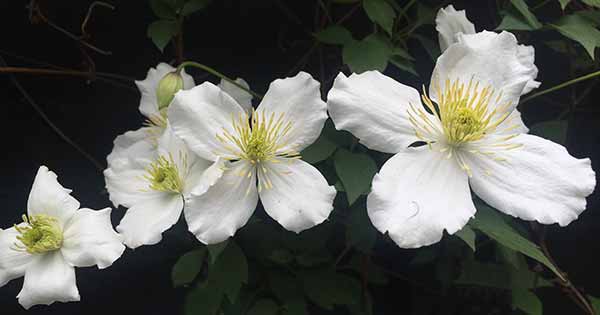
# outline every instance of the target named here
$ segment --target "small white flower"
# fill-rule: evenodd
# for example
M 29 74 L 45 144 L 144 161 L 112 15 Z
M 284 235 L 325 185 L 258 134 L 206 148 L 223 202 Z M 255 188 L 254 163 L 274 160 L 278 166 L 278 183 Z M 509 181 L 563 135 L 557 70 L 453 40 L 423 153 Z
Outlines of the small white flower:
M 80 297 L 77 286 L 74 267 L 86 267 L 96 265 L 101 269 L 108 267 L 122 255 L 124 247 L 119 236 L 112 228 L 110 217 L 111 209 L 93 210 L 85 208 L 79 209 L 80 203 L 70 195 L 70 190 L 64 188 L 58 183 L 56 174 L 41 165 L 36 176 L 28 199 L 27 214 L 23 216 L 24 222 L 6 230 L 0 230 L 0 287 L 13 279 L 24 276 L 22 291 L 17 296 L 20 304 L 27 309 L 34 305 L 41 304 L 49 305 L 56 301 L 64 302 L 79 301 Z
M 192 194 L 186 201 L 185 215 L 190 230 L 202 243 L 213 244 L 225 240 L 245 224 L 255 210 L 259 196 L 267 213 L 288 230 L 299 232 L 320 223 L 326 219 L 333 208 L 332 203 L 336 193 L 316 168 L 299 159 L 299 152 L 317 139 L 327 118 L 326 105 L 321 99 L 318 83 L 309 74 L 301 72 L 296 77 L 274 80 L 258 108 L 250 114 L 231 97 L 212 84 L 205 83 L 190 90 L 177 93 L 169 109 L 169 121 L 175 133 L 188 144 L 189 148 L 203 158 L 212 161 L 227 160 L 226 169 L 221 178 L 203 194 Z
M 571 156 L 564 147 L 544 139 L 526 134 L 527 130 L 515 108 L 523 92 L 535 78 L 533 58 L 522 58 L 522 48 L 510 32 L 495 33 L 486 31 L 474 34 L 460 33 L 439 58 L 433 73 L 428 95 L 422 97 L 425 108 L 421 104 L 421 97 L 417 91 L 375 71 L 347 77 L 343 74 L 338 75 L 328 97 L 328 109 L 337 129 L 349 130 L 371 149 L 394 154 L 375 177 L 367 201 L 368 214 L 375 227 L 383 233 L 387 232 L 400 247 L 414 248 L 439 242 L 445 229 L 450 235 L 461 229 L 476 212 L 469 187 L 488 204 L 509 215 L 546 224 L 559 223 L 562 227 L 575 220 L 586 207 L 586 198 L 595 188 L 595 175 L 589 159 L 577 159 Z M 419 141 L 427 144 L 416 147 L 408 146 Z
M 218 160 L 213 163 L 198 157 L 193 153 L 189 152 L 185 144 L 172 133 L 168 125 L 158 140 L 157 150 L 134 156 L 114 160 L 111 167 L 104 171 L 106 185 L 110 199 L 116 207 L 122 205 L 129 208 L 116 229 L 122 236 L 126 245 L 131 248 L 136 248 L 142 245 L 150 245 L 158 243 L 162 238 L 162 233 L 176 223 L 180 216 L 184 205 L 183 198 L 193 192 L 202 193 L 222 175 L 223 162 Z

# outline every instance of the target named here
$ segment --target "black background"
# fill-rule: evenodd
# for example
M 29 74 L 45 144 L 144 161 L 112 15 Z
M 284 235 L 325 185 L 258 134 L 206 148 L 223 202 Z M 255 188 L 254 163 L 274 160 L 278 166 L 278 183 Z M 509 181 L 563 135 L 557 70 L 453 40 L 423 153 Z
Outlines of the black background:
M 205 11 L 195 14 L 185 25 L 185 57 L 209 65 L 231 77 L 244 77 L 257 92 L 264 93 L 272 79 L 286 76 L 312 44 L 309 32 L 314 31 L 315 0 L 280 0 L 300 18 L 295 19 L 285 14 L 277 0 L 240 1 L 216 0 Z M 45 165 L 58 174 L 60 182 L 86 207 L 98 209 L 110 206 L 101 173 L 72 147 L 59 138 L 37 114 L 6 75 L 0 75 L 0 121 L 2 162 L 0 168 L 0 227 L 7 228 L 19 221 L 26 208 L 27 197 L 38 166 Z M 165 234 L 160 244 L 127 251 L 111 268 L 99 271 L 95 268 L 76 269 L 82 302 L 33 307 L 30 313 L 61 314 L 175 314 L 180 312 L 184 292 L 171 288 L 170 270 L 177 257 L 196 244 L 181 222 Z M 100 81 L 87 82 L 82 78 L 20 74 L 15 77 L 54 123 L 66 134 L 103 164 L 117 135 L 140 126 L 144 119 L 138 112 L 139 94 L 130 82 L 126 88 Z M 163 56 L 146 36 L 146 26 L 155 19 L 146 1 L 112 1 L 116 8 L 115 12 L 98 7 L 88 27 L 92 43 L 113 53 L 110 57 L 90 52 L 98 71 L 122 74 L 140 80 L 144 78 L 147 70 L 161 61 L 172 61 L 173 49 L 168 45 Z M 35 60 L 75 69 L 82 69 L 82 56 L 76 42 L 43 24 L 30 24 L 26 7 L 28 0 L 3 0 L 0 5 L 0 54 L 10 66 L 35 66 Z M 599 249 L 600 214 L 597 210 L 598 193 L 590 196 L 588 210 L 566 228 L 550 227 L 549 242 L 555 259 L 577 285 L 584 287 L 589 294 L 600 296 L 600 267 L 596 254 Z M 597 101 L 593 92 L 582 105 L 589 111 L 569 115 L 568 149 L 575 157 L 591 157 L 596 170 L 600 159 L 600 143 Z M 41 1 L 48 17 L 76 35 L 91 1 L 47 1 Z M 543 88 L 553 86 L 569 77 L 567 60 L 546 48 L 535 45 L 538 50 L 537 61 Z M 411 310 L 410 292 L 400 283 L 374 297 L 376 302 L 402 314 Z M 498 23 L 490 12 L 490 1 L 459 1 L 456 8 L 467 8 L 469 17 L 479 29 L 492 29 Z M 323 49 L 325 65 L 325 77 L 319 78 L 318 54 L 313 55 L 304 69 L 327 84 L 340 67 L 340 52 L 335 46 Z M 422 48 L 414 46 L 417 68 L 423 79 L 388 69 L 389 73 L 401 82 L 417 87 L 426 82 L 433 65 Z M 25 312 L 15 299 L 23 281 L 18 278 L 0 289 L 0 314 L 20 314 Z M 561 111 L 540 98 L 521 108 L 527 124 L 550 119 Z M 577 314 L 579 310 L 557 292 L 547 292 L 544 299 L 546 314 Z M 358 33 L 367 33 L 372 29 L 361 11 L 357 13 L 346 25 Z M 389 260 L 409 258 L 413 252 L 389 247 Z M 549 96 L 555 101 L 568 101 L 568 92 L 560 92 Z M 113 210 L 113 223 L 117 224 L 123 213 L 123 209 Z M 192 70 L 198 83 L 208 78 L 203 74 Z M 341 16 L 349 7 L 343 8 L 334 15 Z M 422 32 L 434 36 L 433 27 Z M 18 56 L 36 59 L 27 61 Z

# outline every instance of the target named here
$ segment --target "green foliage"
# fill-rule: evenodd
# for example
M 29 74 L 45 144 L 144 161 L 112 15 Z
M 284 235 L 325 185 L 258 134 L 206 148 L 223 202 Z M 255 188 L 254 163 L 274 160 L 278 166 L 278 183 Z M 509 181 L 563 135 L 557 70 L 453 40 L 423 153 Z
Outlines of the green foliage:
M 220 243 L 211 245 L 207 245 L 210 261 L 211 264 L 214 264 L 218 258 L 227 246 L 227 244 L 230 242 L 227 240 Z
M 528 315 L 542 315 L 543 313 L 541 300 L 531 291 L 522 289 L 523 290 L 512 290 L 512 303 L 514 309 L 518 309 L 522 311 Z
M 363 0 L 363 7 L 367 15 L 371 21 L 377 24 L 381 27 L 391 36 L 394 22 L 396 15 L 394 10 L 388 2 L 384 0 Z
M 379 36 L 371 35 L 359 41 L 353 41 L 344 45 L 342 54 L 344 63 L 348 65 L 352 72 L 359 73 L 370 70 L 384 71 L 387 66 L 389 58 L 392 56 L 392 50 L 389 44 L 384 41 Z
M 213 0 L 190 0 L 186 1 L 180 0 L 149 0 L 150 6 L 155 16 L 159 18 L 159 20 L 153 22 L 148 26 L 147 35 L 152 41 L 158 49 L 162 52 L 169 42 L 179 33 L 182 26 L 183 18 L 203 9 Z
M 562 120 L 560 121 L 549 121 L 540 123 L 533 125 L 530 129 L 530 133 L 544 138 L 552 141 L 559 144 L 564 145 L 566 142 L 566 138 L 568 125 L 568 121 Z
M 360 302 L 361 286 L 358 280 L 347 275 L 339 273 L 335 273 L 330 270 L 307 270 L 299 274 L 302 280 L 305 294 L 315 304 L 327 310 L 333 310 L 334 305 L 353 305 Z
M 192 282 L 197 276 L 200 273 L 203 262 L 206 257 L 207 251 L 205 247 L 199 249 L 193 250 L 187 253 L 180 257 L 174 266 L 172 272 L 172 278 L 173 286 L 176 287 L 188 284 Z
M 525 0 L 511 0 L 512 5 L 513 5 L 525 20 L 528 25 L 533 29 L 538 29 L 542 27 L 542 25 L 531 11 L 530 11 L 528 6 Z
M 247 314 L 250 315 L 275 315 L 278 313 L 279 307 L 273 300 L 269 299 L 261 299 L 256 302 L 248 312 Z
M 354 153 L 344 149 L 339 149 L 334 156 L 334 163 L 336 172 L 345 188 L 349 206 L 351 205 L 357 200 L 360 195 L 368 192 L 369 191 L 372 179 L 377 171 L 377 166 L 374 160 L 368 155 L 364 153 Z
M 322 134 L 313 144 L 312 144 L 301 152 L 302 159 L 307 162 L 314 164 L 323 161 L 330 157 L 335 151 L 337 147 L 335 143 L 329 139 L 326 135 Z
M 326 28 L 315 34 L 315 38 L 321 42 L 328 44 L 344 45 L 345 44 L 350 43 L 354 40 L 351 33 L 347 29 L 342 26 L 337 25 L 333 25 Z
M 355 203 L 354 206 L 349 209 L 350 211 L 348 218 L 346 230 L 346 241 L 348 246 L 353 247 L 362 252 L 370 254 L 377 238 L 377 231 L 371 223 L 368 217 L 366 208 L 363 203 Z
M 175 36 L 178 32 L 178 24 L 176 21 L 168 20 L 159 20 L 150 24 L 147 31 L 147 36 L 152 39 L 153 42 L 159 50 L 163 51 L 164 49 L 174 35 Z
M 580 15 L 569 15 L 560 19 L 556 22 L 550 25 L 556 29 L 565 36 L 576 41 L 582 45 L 593 60 L 595 57 L 595 48 L 600 46 L 600 32 L 590 20 L 585 18 Z
M 455 233 L 455 235 L 461 239 L 474 251 L 476 251 L 475 241 L 476 239 L 476 235 L 474 231 L 468 226 L 466 226 L 462 228 L 462 229 Z

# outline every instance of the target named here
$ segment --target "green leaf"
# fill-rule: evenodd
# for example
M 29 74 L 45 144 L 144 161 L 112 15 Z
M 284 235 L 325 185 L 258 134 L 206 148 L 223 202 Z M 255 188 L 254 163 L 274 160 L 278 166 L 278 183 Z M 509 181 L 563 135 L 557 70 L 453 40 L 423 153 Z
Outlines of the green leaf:
M 147 31 L 147 35 L 153 42 L 158 49 L 162 52 L 173 36 L 177 34 L 177 24 L 175 21 L 165 20 L 161 20 L 153 22 L 149 25 Z
M 383 72 L 387 66 L 390 57 L 392 53 L 392 49 L 390 45 L 377 36 L 371 35 L 360 41 L 353 41 L 344 45 L 342 53 L 344 63 L 348 65 L 353 73 L 361 73 L 370 70 L 377 70 Z
M 379 25 L 391 36 L 394 20 L 396 18 L 396 14 L 393 8 L 389 3 L 384 0 L 363 0 L 363 7 L 367 15 L 371 21 Z
M 163 0 L 150 0 L 150 5 L 153 12 L 158 18 L 162 19 L 171 20 L 176 18 L 176 12 L 173 7 Z
M 582 0 L 584 3 L 588 5 L 593 7 L 600 8 L 600 0 Z
M 269 299 L 261 299 L 256 302 L 248 312 L 247 314 L 250 315 L 276 315 L 279 309 L 279 306 L 273 300 Z
M 525 19 L 528 25 L 529 24 L 533 29 L 538 29 L 542 27 L 542 25 L 535 16 L 529 9 L 528 6 L 524 0 L 510 0 L 513 5 Z
M 428 247 L 423 247 L 418 249 L 415 255 L 411 260 L 409 264 L 412 265 L 420 265 L 432 263 L 437 259 L 438 253 L 435 247 L 430 246 Z
M 389 281 L 389 280 L 385 273 L 383 269 L 374 263 L 369 259 L 367 262 L 367 269 L 366 273 L 368 282 L 378 285 L 386 285 Z M 360 275 L 364 267 L 359 255 L 353 255 L 348 265 L 351 268 Z
M 561 9 L 564 10 L 569 3 L 572 1 L 570 0 L 559 0 L 560 6 L 561 4 Z
M 316 141 L 301 152 L 302 159 L 307 162 L 313 164 L 320 162 L 326 159 L 332 155 L 335 151 L 337 147 L 335 143 L 330 140 L 322 133 L 320 137 Z
M 370 222 L 366 209 L 363 203 L 359 203 L 351 207 L 346 229 L 346 239 L 347 245 L 354 247 L 360 251 L 367 254 L 371 253 L 377 237 L 377 231 Z
M 517 270 L 523 268 L 528 268 L 527 264 L 524 259 L 524 256 L 521 254 L 500 244 L 497 244 L 496 249 L 496 254 L 498 259 L 503 262 L 509 265 L 513 268 Z
M 274 296 L 280 300 L 282 305 L 282 315 L 306 315 L 308 314 L 306 302 L 302 292 L 302 286 L 293 276 L 277 271 L 273 271 L 269 273 L 269 284 Z
M 360 300 L 361 288 L 360 282 L 356 279 L 346 275 L 337 273 L 331 270 L 313 270 L 311 271 L 305 271 L 300 273 L 304 286 L 304 291 L 308 298 L 317 305 L 328 310 L 333 310 L 333 305 L 350 305 L 359 303 Z
M 440 55 L 441 54 L 440 49 L 438 43 L 437 43 L 429 38 L 426 37 L 418 34 L 412 34 L 411 37 L 414 38 L 419 41 L 428 54 L 432 60 L 432 61 L 436 61 L 437 59 Z
M 173 286 L 176 287 L 191 283 L 196 277 L 200 271 L 207 252 L 205 247 L 199 249 L 193 250 L 181 256 L 178 260 L 174 266 L 172 270 L 172 278 Z
M 312 267 L 321 264 L 330 263 L 333 259 L 331 253 L 323 248 L 320 249 L 308 251 L 301 253 L 296 256 L 296 262 L 300 265 L 306 267 Z
M 500 24 L 495 30 L 513 30 L 532 31 L 536 29 L 529 24 L 528 24 L 524 17 L 515 12 L 509 11 L 504 15 Z
M 215 315 L 219 309 L 221 305 L 222 299 L 222 292 L 206 286 L 202 285 L 203 286 L 198 286 L 193 289 L 186 295 L 184 307 L 184 314 L 189 315 L 196 315 L 200 314 L 207 315 Z
M 559 278 L 564 279 L 562 275 L 542 252 L 537 245 L 520 235 L 516 230 L 503 220 L 498 211 L 495 210 L 486 205 L 479 203 L 477 205 L 477 212 L 475 216 L 469 223 L 471 227 L 482 232 L 497 242 L 511 249 L 519 252 L 543 264 L 556 274 Z
M 558 20 L 557 23 L 549 24 L 560 32 L 563 35 L 581 44 L 588 53 L 593 60 L 595 56 L 595 48 L 600 46 L 600 32 L 589 19 L 587 19 L 579 15 L 569 15 Z
M 566 137 L 568 125 L 568 121 L 562 120 L 560 121 L 549 121 L 540 123 L 533 125 L 530 129 L 530 133 L 552 141 L 559 144 L 564 145 L 566 141 Z
M 377 166 L 374 160 L 368 155 L 364 153 L 353 153 L 344 149 L 339 149 L 334 156 L 334 164 L 337 174 L 345 188 L 349 205 L 351 205 L 357 200 L 360 195 L 369 191 L 372 179 L 377 171 Z
M 476 235 L 474 231 L 468 226 L 464 226 L 462 229 L 455 233 L 455 235 L 461 239 L 474 251 L 476 251 L 475 241 L 476 239 Z
M 600 313 L 600 299 L 593 296 L 587 295 L 587 297 L 590 303 L 596 312 L 596 313 Z
M 228 244 L 228 240 L 226 240 L 222 242 L 217 244 L 207 245 L 208 253 L 209 253 L 210 263 L 213 264 L 215 263 L 219 256 L 227 246 Z
M 409 52 L 404 49 L 400 47 L 395 47 L 394 49 L 393 47 L 392 54 L 393 56 L 397 56 L 407 60 L 413 61 L 416 59 L 410 55 Z
M 234 303 L 237 299 L 242 284 L 248 282 L 248 266 L 246 257 L 242 251 L 236 243 L 231 241 L 227 245 L 214 264 L 209 269 L 209 282 L 213 285 L 218 285 L 222 292 L 228 297 L 230 302 Z
M 204 9 L 212 0 L 188 0 L 184 5 L 181 11 L 182 16 L 187 16 L 200 10 Z
M 518 309 L 522 311 L 528 315 L 542 315 L 543 313 L 542 302 L 534 293 L 529 290 L 523 289 L 511 290 L 512 299 L 512 303 L 513 309 Z
M 294 257 L 290 251 L 286 249 L 276 249 L 269 255 L 269 259 L 275 263 L 284 265 L 289 263 L 293 261 Z
M 409 73 L 414 75 L 418 77 L 418 73 L 416 71 L 412 62 L 403 58 L 399 58 L 398 56 L 392 56 L 389 60 L 389 62 L 401 70 Z
M 546 287 L 553 285 L 544 279 L 539 277 L 533 272 L 526 268 L 517 270 L 511 267 L 490 263 L 483 263 L 472 260 L 468 260 L 462 263 L 461 275 L 453 283 L 461 285 L 479 286 L 510 290 L 517 289 L 530 289 L 540 287 Z
M 315 38 L 321 42 L 328 44 L 335 44 L 342 45 L 353 42 L 354 40 L 351 33 L 347 29 L 342 26 L 336 25 L 332 25 L 314 34 Z

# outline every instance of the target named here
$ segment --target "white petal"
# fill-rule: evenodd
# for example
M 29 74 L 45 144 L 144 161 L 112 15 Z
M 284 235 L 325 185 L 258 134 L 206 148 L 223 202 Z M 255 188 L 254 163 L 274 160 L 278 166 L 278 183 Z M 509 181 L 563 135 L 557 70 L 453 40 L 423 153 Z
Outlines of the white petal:
M 162 233 L 175 224 L 179 219 L 183 206 L 183 199 L 180 195 L 167 193 L 162 193 L 153 199 L 149 199 L 134 205 L 128 209 L 120 223 L 116 228 L 123 238 L 123 242 L 129 247 L 133 249 L 143 245 L 151 245 L 156 244 L 162 240 Z
M 471 35 L 459 34 L 457 43 L 450 46 L 438 59 L 432 75 L 431 84 L 429 90 L 433 99 L 437 99 L 437 86 L 443 91 L 446 83 L 458 80 L 466 85 L 472 79 L 479 84 L 480 88 L 491 86 L 497 94 L 502 93 L 498 102 L 491 102 L 490 106 L 510 104 L 508 110 L 512 111 L 516 105 L 528 82 L 534 79 L 533 62 L 525 62 L 520 48 L 514 35 L 507 32 L 497 33 L 484 31 Z M 499 112 L 499 116 L 505 112 Z
M 203 194 L 199 196 L 193 195 L 186 199 L 184 213 L 189 229 L 202 243 L 209 244 L 219 243 L 234 235 L 236 231 L 246 223 L 254 211 L 258 201 L 258 196 L 256 184 L 256 176 L 254 171 L 248 172 L 251 166 L 244 160 L 230 164 L 220 179 Z
M 438 33 L 439 42 L 441 51 L 444 52 L 447 47 L 457 42 L 456 36 L 460 33 L 467 34 L 475 34 L 475 29 L 474 24 L 467 19 L 465 10 L 455 10 L 454 5 L 449 5 L 445 8 L 441 8 L 438 12 L 435 20 Z
M 252 100 L 253 96 L 249 93 L 241 89 L 235 85 L 227 81 L 222 79 L 219 84 L 218 87 L 228 94 L 240 105 L 249 113 L 252 111 Z M 243 78 L 238 78 L 234 81 L 249 90 L 249 85 Z
M 118 166 L 114 166 L 104 171 L 105 180 L 106 184 L 106 188 L 109 194 L 109 198 L 116 208 L 120 205 L 127 207 L 131 207 L 145 201 L 157 198 L 162 193 L 154 191 L 149 188 L 150 183 L 143 177 L 147 175 L 146 169 L 151 161 L 147 160 L 118 159 Z
M 45 166 L 40 166 L 29 194 L 27 210 L 29 215 L 45 214 L 56 218 L 64 225 L 71 217 L 79 207 L 80 203 L 70 195 L 71 191 L 61 186 L 57 180 L 57 175 Z
M 195 162 L 191 167 L 186 177 L 185 188 L 183 193 L 186 198 L 190 196 L 190 194 L 200 195 L 204 193 L 222 177 L 225 167 L 226 160 L 218 159 L 213 163 L 200 158 L 197 158 Z
M 153 129 L 152 127 L 143 127 L 133 131 L 128 131 L 123 134 L 118 136 L 115 138 L 112 152 L 107 157 L 108 167 L 111 167 L 113 163 L 119 163 L 115 161 L 125 158 L 141 158 L 154 155 L 156 149 L 155 145 L 152 141 Z
M 297 233 L 321 223 L 328 217 L 333 208 L 333 201 L 336 194 L 335 188 L 329 185 L 321 173 L 313 166 L 301 160 L 281 160 L 280 163 L 270 163 L 266 165 L 268 180 L 272 183 L 272 188 L 265 188 L 265 178 L 258 177 L 263 183 L 259 195 L 266 212 L 286 229 Z
M 28 265 L 34 256 L 24 251 L 18 251 L 14 249 L 16 243 L 21 243 L 16 238 L 19 234 L 14 227 L 4 230 L 0 230 L 0 287 L 1 287 L 11 280 L 23 276 Z
M 338 130 L 347 130 L 359 139 L 361 143 L 373 150 L 390 153 L 397 153 L 418 140 L 414 130 L 409 121 L 407 112 L 410 104 L 421 106 L 420 96 L 417 90 L 402 84 L 376 71 L 368 71 L 361 74 L 353 74 L 347 77 L 341 72 L 336 78 L 333 86 L 328 95 L 328 111 L 335 125 Z
M 271 83 L 267 92 L 257 109 L 258 112 L 264 111 L 267 116 L 274 112 L 276 118 L 283 113 L 285 119 L 289 119 L 292 123 L 292 128 L 289 133 L 288 137 L 289 141 L 286 149 L 292 149 L 299 152 L 315 141 L 319 136 L 327 118 L 327 107 L 325 102 L 321 99 L 320 85 L 318 81 L 314 80 L 310 74 L 303 72 L 299 72 L 296 76 L 283 79 L 277 79 Z
M 245 110 L 229 95 L 211 83 L 206 82 L 188 91 L 181 91 L 176 94 L 172 103 L 169 107 L 168 114 L 170 124 L 175 134 L 183 140 L 194 153 L 207 160 L 214 161 L 218 158 L 214 151 L 223 151 L 223 144 L 217 139 L 217 135 L 222 135 L 225 130 L 230 133 L 235 133 L 232 126 L 233 118 L 237 119 L 242 115 L 246 114 Z
M 111 209 L 107 208 L 98 211 L 90 209 L 84 208 L 77 211 L 65 227 L 63 234 L 64 241 L 61 251 L 66 261 L 73 266 L 80 267 L 86 267 L 96 265 L 101 269 L 107 268 L 122 255 L 125 248 L 122 243 L 120 236 L 113 230 L 110 217 Z
M 17 296 L 20 304 L 26 309 L 38 304 L 49 305 L 57 301 L 62 302 L 79 301 L 80 297 L 76 283 L 76 279 L 74 267 L 70 266 L 64 259 L 60 251 L 55 251 L 40 255 L 36 255 L 34 260 L 30 263 L 25 274 L 23 286 L 21 291 Z
M 383 233 L 388 232 L 391 238 L 402 248 L 416 248 L 438 242 L 442 238 L 444 229 L 450 234 L 457 232 L 466 224 L 476 211 L 471 198 L 467 176 L 454 159 L 447 159 L 445 155 L 430 149 L 427 145 L 416 148 L 409 148 L 398 153 L 385 163 L 381 170 L 374 178 L 372 186 L 372 192 L 368 195 L 367 204 L 368 214 L 375 227 Z
M 563 146 L 536 136 L 521 134 L 510 142 L 522 144 L 520 148 L 509 150 L 498 149 L 494 152 L 498 158 L 505 158 L 507 161 L 499 161 L 479 155 L 470 155 L 467 161 L 473 171 L 473 175 L 470 181 L 473 191 L 486 202 L 497 209 L 510 215 L 526 220 L 534 220 L 546 224 L 559 223 L 562 227 L 575 220 L 586 207 L 586 197 L 593 192 L 595 185 L 595 174 L 591 167 L 590 159 L 578 159 L 571 156 Z
M 529 93 L 532 90 L 540 86 L 541 82 L 533 80 L 537 77 L 538 72 L 538 68 L 534 65 L 535 59 L 535 50 L 533 46 L 519 45 L 517 49 L 518 53 L 518 57 L 521 63 L 527 67 L 531 78 L 527 83 L 522 93 L 523 94 Z
M 136 84 L 141 93 L 141 97 L 139 109 L 141 113 L 147 117 L 150 117 L 159 114 L 157 101 L 156 90 L 159 82 L 167 73 L 175 71 L 175 68 L 165 63 L 159 63 L 156 68 L 150 68 L 145 79 L 141 81 L 135 81 Z M 181 72 L 184 84 L 184 89 L 191 89 L 195 84 L 193 78 L 183 71 Z
M 509 115 L 496 129 L 496 134 L 500 134 L 511 135 L 518 133 L 528 133 L 529 129 L 524 123 L 521 117 L 521 113 L 515 108 Z

